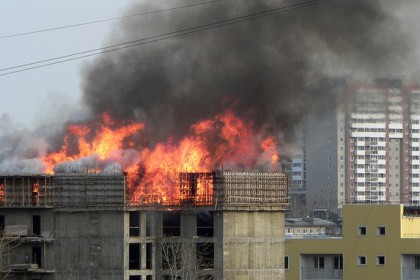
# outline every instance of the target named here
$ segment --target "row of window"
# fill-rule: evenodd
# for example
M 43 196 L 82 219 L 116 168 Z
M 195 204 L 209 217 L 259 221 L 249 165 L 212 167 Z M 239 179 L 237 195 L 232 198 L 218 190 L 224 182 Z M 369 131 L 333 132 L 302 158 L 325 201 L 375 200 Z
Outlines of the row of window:
M 357 259 L 357 264 L 360 265 L 367 265 L 367 257 L 365 256 L 358 256 Z M 376 265 L 385 265 L 385 256 L 379 255 L 381 256 L 376 256 Z
M 152 277 L 152 275 L 143 276 L 143 279 L 142 276 L 138 275 L 137 276 L 133 275 L 131 275 L 130 277 L 129 275 L 129 280 L 140 280 L 144 279 L 146 280 L 150 280 L 154 279 Z
M 325 228 L 292 228 L 288 227 L 285 229 L 285 233 L 289 233 L 288 234 L 293 233 L 302 234 L 300 233 L 307 234 L 324 234 L 325 232 Z
M 172 211 L 170 212 L 164 212 L 162 219 L 162 234 L 165 236 L 180 236 L 181 232 L 181 215 L 179 211 Z M 196 213 L 196 219 L 197 231 L 195 235 L 205 237 L 213 237 L 214 226 L 213 217 L 213 212 L 209 211 L 205 211 Z M 130 228 L 129 235 L 133 237 L 141 235 L 140 228 L 140 223 L 141 221 L 140 216 L 140 212 L 134 211 L 129 213 L 129 222 Z M 152 233 L 152 224 L 153 218 L 151 213 L 147 211 L 146 218 L 146 233 L 142 233 L 149 237 Z
M 325 257 L 323 256 L 314 256 L 313 259 L 313 268 L 316 269 L 325 269 Z M 332 268 L 336 270 L 342 270 L 343 268 L 343 257 L 341 256 L 334 256 L 333 259 L 333 266 Z M 376 255 L 376 265 L 385 265 L 386 263 L 386 257 L 382 255 L 378 255 L 377 257 Z M 357 259 L 357 264 L 361 266 L 367 265 L 367 257 L 365 256 L 358 256 Z M 285 255 L 284 262 L 284 269 L 288 270 L 289 268 L 289 257 Z M 419 268 L 420 266 L 420 259 L 419 262 Z M 417 264 L 417 258 L 416 260 L 416 266 Z
M 351 132 L 383 132 L 384 134 L 385 130 L 384 128 L 383 128 L 351 128 Z
M 365 226 L 362 226 L 358 227 L 358 235 L 361 236 L 366 236 L 367 234 L 367 227 Z M 382 226 L 378 226 L 380 227 L 377 227 L 377 235 L 380 236 L 384 236 L 386 233 L 386 227 Z

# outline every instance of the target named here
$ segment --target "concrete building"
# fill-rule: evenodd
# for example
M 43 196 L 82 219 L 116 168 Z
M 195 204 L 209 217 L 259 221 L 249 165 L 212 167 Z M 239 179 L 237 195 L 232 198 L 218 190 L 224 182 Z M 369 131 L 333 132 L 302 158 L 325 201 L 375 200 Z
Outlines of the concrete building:
M 302 153 L 292 158 L 288 159 L 284 159 L 282 162 L 282 168 L 285 173 L 287 173 L 289 180 L 289 188 L 290 204 L 290 208 L 286 215 L 292 217 L 300 217 L 308 215 L 308 210 L 306 206 L 306 192 L 307 194 L 306 185 L 306 158 L 305 160 L 306 153 L 304 149 L 303 149 Z
M 325 115 L 309 118 L 306 124 L 305 134 L 306 168 L 306 203 L 308 210 L 308 215 L 326 219 L 332 218 L 337 212 L 338 207 L 337 202 L 337 167 L 337 134 L 336 111 L 331 112 L 326 112 Z
M 155 198 L 151 204 L 148 197 L 141 198 L 142 203 L 132 203 L 130 190 L 127 185 L 126 174 L 120 172 L 86 173 L 65 171 L 54 175 L 4 176 L 0 177 L 0 224 L 4 229 L 3 239 L 11 245 L 1 252 L 1 271 L 11 279 L 125 279 L 129 280 L 180 279 L 284 279 L 284 212 L 287 206 L 287 176 L 283 173 L 224 172 L 198 173 L 180 173 L 179 187 L 180 200 L 168 202 Z
M 325 238 L 287 239 L 285 255 L 286 279 L 296 280 L 317 279 L 400 279 L 404 280 L 413 279 L 420 279 L 420 208 L 416 206 L 395 205 L 343 205 L 343 235 L 340 239 L 336 237 Z
M 342 229 L 341 224 L 333 222 L 328 220 L 324 220 L 319 218 L 308 217 L 306 218 L 285 218 L 285 235 L 286 239 L 293 238 L 321 238 L 338 236 L 342 236 Z

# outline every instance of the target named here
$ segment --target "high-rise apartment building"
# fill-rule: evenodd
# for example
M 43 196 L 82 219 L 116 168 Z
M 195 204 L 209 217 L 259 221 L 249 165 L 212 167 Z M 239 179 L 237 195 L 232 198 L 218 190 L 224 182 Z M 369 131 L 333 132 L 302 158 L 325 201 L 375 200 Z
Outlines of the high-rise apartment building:
M 332 213 L 340 213 L 343 205 L 347 203 L 389 203 L 420 204 L 420 86 L 411 84 L 400 80 L 383 79 L 368 83 L 358 83 L 346 81 L 335 88 L 337 105 L 334 112 L 328 112 L 317 118 L 309 118 L 305 130 L 307 204 L 315 209 L 323 208 Z
M 289 182 L 290 212 L 289 210 L 286 214 L 291 217 L 298 217 L 307 216 L 306 197 L 306 173 L 305 150 L 300 154 L 294 156 L 294 157 L 283 160 L 282 165 L 283 171 L 288 174 Z
M 338 135 L 339 148 L 338 153 L 344 149 L 345 157 L 344 161 L 339 160 L 339 165 L 345 168 L 338 168 L 338 178 L 345 178 L 344 198 L 339 196 L 340 202 L 357 203 L 395 203 L 416 204 L 420 202 L 419 197 L 420 192 L 419 183 L 419 146 L 420 142 L 419 125 L 420 114 L 418 108 L 418 103 L 420 88 L 404 84 L 398 80 L 380 80 L 373 84 L 350 86 L 346 108 L 344 119 L 340 124 L 345 126 L 344 142 L 341 142 L 342 136 Z

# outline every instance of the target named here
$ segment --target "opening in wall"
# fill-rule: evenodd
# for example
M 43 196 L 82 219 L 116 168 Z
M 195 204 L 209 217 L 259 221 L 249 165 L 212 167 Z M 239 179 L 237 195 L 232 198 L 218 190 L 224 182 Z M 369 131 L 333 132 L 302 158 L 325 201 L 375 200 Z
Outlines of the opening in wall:
M 213 237 L 214 226 L 213 217 L 213 212 L 211 211 L 202 211 L 204 212 L 199 212 L 196 217 L 197 221 L 197 236 L 208 237 Z
M 42 254 L 41 253 L 41 247 L 37 246 L 33 246 L 35 247 L 32 247 L 32 263 L 37 264 L 40 269 L 42 267 L 41 258 Z
M 140 269 L 140 244 L 138 243 L 130 243 L 129 246 L 129 269 L 132 270 L 136 270 Z
M 180 212 L 176 211 L 172 211 L 170 212 L 164 212 L 163 215 L 163 223 L 162 227 L 163 235 L 171 237 L 172 236 L 180 236 L 181 232 L 180 227 L 181 218 L 180 220 Z
M 40 235 L 41 233 L 41 219 L 40 215 L 33 215 L 33 234 L 36 235 Z
M 152 250 L 153 248 L 152 243 L 146 243 L 146 269 L 152 269 Z
M 130 225 L 129 234 L 131 236 L 140 236 L 140 216 L 138 211 L 134 211 L 129 213 L 129 227 Z

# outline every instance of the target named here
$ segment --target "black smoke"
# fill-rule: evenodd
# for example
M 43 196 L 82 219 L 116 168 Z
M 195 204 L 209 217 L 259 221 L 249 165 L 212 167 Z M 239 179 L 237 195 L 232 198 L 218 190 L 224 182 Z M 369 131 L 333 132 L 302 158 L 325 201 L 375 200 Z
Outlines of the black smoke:
M 83 85 L 83 100 L 90 108 L 95 116 L 107 111 L 120 118 L 138 119 L 147 122 L 152 143 L 172 136 L 176 138 L 184 135 L 192 123 L 219 113 L 226 108 L 232 108 L 240 115 L 254 120 L 258 126 L 271 132 L 281 131 L 286 135 L 291 135 L 294 127 L 311 110 L 330 110 L 334 101 L 333 90 L 320 80 L 330 75 L 377 76 L 391 75 L 402 70 L 410 45 L 388 1 L 374 0 L 332 0 L 327 2 L 205 31 L 195 33 L 103 55 L 85 68 Z M 198 7 L 150 15 L 121 23 L 114 35 L 113 43 L 126 41 L 186 28 L 289 5 L 297 1 L 250 1 L 231 0 Z M 146 11 L 162 9 L 153 0 L 130 7 L 129 11 Z

